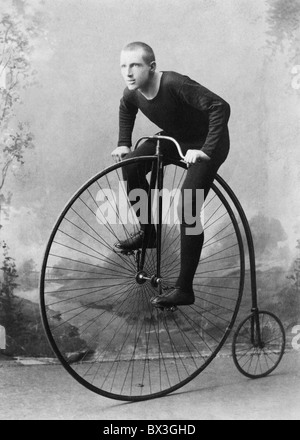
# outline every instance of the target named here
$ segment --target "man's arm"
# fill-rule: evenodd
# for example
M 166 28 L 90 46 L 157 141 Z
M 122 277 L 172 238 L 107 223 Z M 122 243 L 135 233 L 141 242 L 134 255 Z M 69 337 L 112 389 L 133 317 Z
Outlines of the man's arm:
M 208 119 L 208 133 L 204 144 L 200 151 L 210 158 L 215 150 L 219 141 L 222 136 L 224 131 L 227 126 L 230 115 L 230 107 L 227 102 L 206 88 L 194 81 L 188 78 L 182 85 L 179 92 L 180 98 L 189 105 L 205 113 Z
M 124 146 L 131 147 L 132 143 L 132 133 L 137 113 L 139 109 L 123 97 L 120 102 L 119 111 L 119 133 L 118 146 Z
M 116 163 L 122 161 L 131 150 L 132 138 L 132 133 L 136 116 L 138 109 L 134 106 L 126 101 L 124 97 L 120 100 L 119 115 L 119 133 L 118 146 L 111 154 Z

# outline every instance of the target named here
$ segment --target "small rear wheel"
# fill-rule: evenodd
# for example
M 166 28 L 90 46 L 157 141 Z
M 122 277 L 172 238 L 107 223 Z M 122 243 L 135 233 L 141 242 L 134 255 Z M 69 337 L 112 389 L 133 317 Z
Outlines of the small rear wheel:
M 261 311 L 250 315 L 240 324 L 235 333 L 233 339 L 232 348 L 233 360 L 238 370 L 247 377 L 253 379 L 265 377 L 275 370 L 279 364 L 283 356 L 285 349 L 285 332 L 281 321 L 273 314 L 269 312 Z

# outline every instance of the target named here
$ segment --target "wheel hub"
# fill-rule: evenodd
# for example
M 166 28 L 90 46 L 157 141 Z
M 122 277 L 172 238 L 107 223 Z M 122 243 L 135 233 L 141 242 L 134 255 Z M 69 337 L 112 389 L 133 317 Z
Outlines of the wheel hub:
M 135 278 L 137 283 L 139 284 L 143 284 L 148 281 L 150 281 L 153 287 L 158 287 L 161 282 L 161 278 L 157 277 L 156 275 L 150 276 L 144 271 L 142 270 L 137 273 Z
M 136 278 L 136 282 L 139 284 L 143 284 L 147 282 L 148 279 L 149 281 L 149 277 L 148 277 L 146 272 L 145 271 L 142 271 L 138 272 L 135 278 Z

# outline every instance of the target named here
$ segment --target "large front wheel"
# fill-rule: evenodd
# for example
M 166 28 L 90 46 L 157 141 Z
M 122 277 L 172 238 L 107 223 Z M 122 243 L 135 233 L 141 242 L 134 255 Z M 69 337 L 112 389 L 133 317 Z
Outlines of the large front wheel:
M 46 250 L 42 268 L 40 288 L 42 317 L 49 341 L 55 353 L 67 371 L 84 386 L 95 392 L 111 398 L 126 400 L 142 400 L 161 396 L 183 386 L 201 372 L 214 358 L 225 342 L 234 323 L 241 299 L 244 281 L 244 253 L 240 230 L 233 211 L 222 187 L 215 183 L 204 205 L 204 229 L 205 239 L 201 258 L 194 280 L 195 304 L 179 307 L 176 311 L 158 310 L 151 306 L 151 298 L 157 295 L 157 286 L 167 289 L 174 287 L 180 268 L 180 226 L 173 221 L 176 205 L 176 195 L 170 190 L 180 187 L 185 177 L 187 167 L 178 161 L 165 167 L 163 185 L 169 197 L 163 199 L 164 207 L 162 219 L 161 266 L 161 283 L 156 283 L 157 265 L 156 249 L 147 249 L 144 258 L 142 276 L 139 272 L 140 251 L 126 255 L 116 252 L 114 244 L 139 229 L 139 223 L 128 199 L 123 179 L 124 166 L 133 165 L 155 170 L 157 156 L 126 160 L 110 167 L 90 180 L 74 195 L 61 214 L 51 234 Z

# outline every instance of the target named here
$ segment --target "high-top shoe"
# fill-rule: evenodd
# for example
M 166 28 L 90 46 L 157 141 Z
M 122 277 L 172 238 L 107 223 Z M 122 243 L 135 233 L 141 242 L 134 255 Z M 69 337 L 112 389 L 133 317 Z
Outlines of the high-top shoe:
M 145 231 L 141 230 L 135 233 L 130 235 L 127 239 L 120 241 L 115 244 L 115 247 L 121 251 L 130 251 L 137 250 L 141 248 L 144 242 L 146 246 L 146 248 L 156 248 L 156 234 L 155 229 L 151 229 L 151 233 L 145 233 Z
M 193 292 L 185 292 L 182 288 L 176 287 L 171 291 L 157 296 L 151 299 L 151 302 L 154 307 L 161 308 L 166 307 L 168 308 L 173 306 L 192 305 L 195 301 L 195 297 Z

